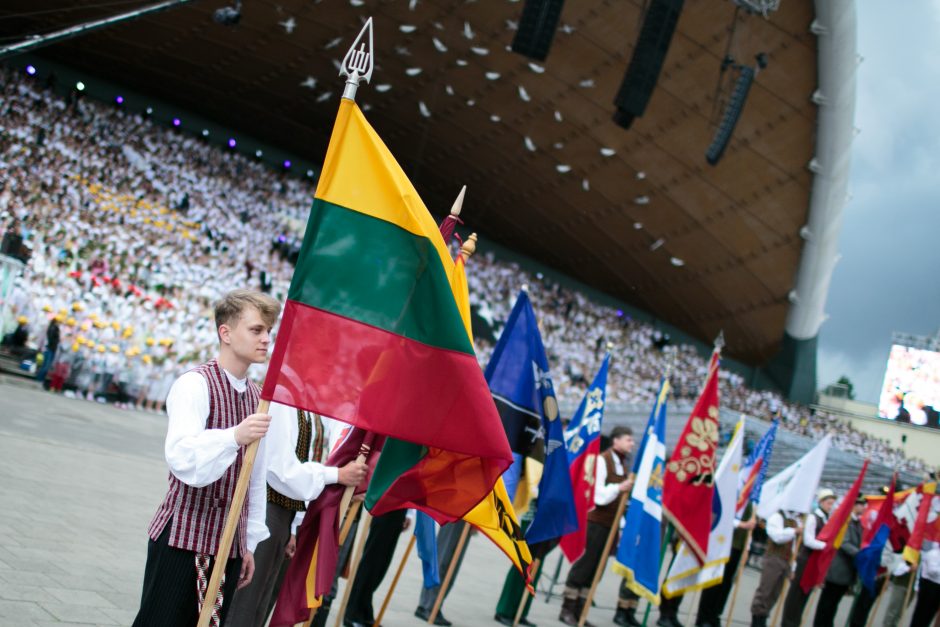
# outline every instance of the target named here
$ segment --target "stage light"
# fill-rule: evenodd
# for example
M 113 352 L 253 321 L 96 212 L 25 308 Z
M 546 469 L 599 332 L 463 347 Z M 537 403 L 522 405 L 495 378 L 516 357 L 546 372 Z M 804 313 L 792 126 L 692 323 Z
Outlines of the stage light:
M 283 167 L 286 169 L 290 169 L 292 164 L 290 160 L 285 160 L 283 163 Z
M 233 149 L 237 146 L 236 141 L 234 138 L 230 138 L 227 143 L 228 147 Z
M 178 118 L 173 118 L 172 123 L 174 127 L 179 127 L 181 124 L 181 120 Z
M 31 76 L 34 76 L 36 73 L 36 68 L 32 65 L 27 65 L 25 69 L 26 73 Z
M 119 95 L 115 97 L 115 100 L 116 104 L 121 105 L 124 103 L 124 99 L 123 96 Z
M 76 90 L 81 91 L 85 90 L 85 85 L 82 81 L 78 81 L 75 86 Z

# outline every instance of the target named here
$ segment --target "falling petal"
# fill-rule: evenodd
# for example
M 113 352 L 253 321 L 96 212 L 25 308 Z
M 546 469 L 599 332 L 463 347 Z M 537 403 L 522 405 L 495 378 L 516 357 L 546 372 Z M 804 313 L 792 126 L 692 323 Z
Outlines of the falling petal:
M 421 68 L 414 67 L 412 68 L 407 68 L 405 73 L 409 76 L 416 76 L 420 74 L 421 74 L 422 70 Z
M 617 153 L 614 149 L 608 147 L 603 147 L 600 149 L 600 153 L 605 157 L 610 157 Z
M 469 107 L 471 107 L 475 106 L 476 102 L 474 101 L 476 100 L 470 99 L 466 101 L 466 105 Z
M 675 257 L 671 257 L 670 261 L 672 265 L 677 267 L 681 267 L 685 265 L 685 263 L 682 259 Z
M 392 86 L 389 84 L 377 84 L 375 87 L 376 91 L 383 93 L 388 91 L 392 89 Z
M 447 51 L 445 44 L 435 37 L 432 40 L 433 44 L 438 51 L 443 53 Z
M 322 93 L 320 96 L 317 97 L 316 102 L 320 103 L 329 100 L 332 95 L 332 91 Z
M 582 188 L 585 192 L 590 190 L 590 184 L 588 179 L 583 179 L 582 182 Z
M 470 40 L 474 39 L 475 35 L 469 23 L 465 21 L 463 31 L 463 35 L 466 39 Z
M 567 173 L 571 171 L 571 166 L 566 164 L 560 164 L 556 165 L 556 170 L 560 173 Z
M 530 69 L 534 72 L 538 74 L 544 73 L 545 72 L 545 68 L 544 67 L 532 62 L 529 62 L 528 65 Z
M 398 27 L 400 31 L 407 34 L 411 33 L 417 30 L 417 26 L 410 24 L 402 24 Z
M 490 116 L 490 120 L 495 123 L 497 123 L 501 121 L 501 120 L 500 116 L 494 114 Z
M 485 73 L 485 77 L 489 80 L 496 80 L 500 78 L 500 74 L 498 72 L 494 72 L 490 71 Z
M 536 146 L 530 137 L 526 136 L 524 138 L 524 142 L 526 149 L 532 152 L 536 152 Z
M 519 96 L 523 101 L 528 102 L 532 99 L 531 98 L 527 91 L 523 86 L 518 86 L 518 92 Z
M 579 86 L 583 88 L 592 88 L 596 85 L 593 79 L 586 79 L 581 81 L 580 80 Z
M 646 195 L 642 195 L 634 198 L 634 203 L 638 205 L 648 205 L 650 202 L 650 197 Z
M 561 122 L 564 120 L 560 111 L 556 110 L 554 113 L 554 118 L 557 122 Z
M 464 67 L 468 65 L 467 61 L 463 59 L 457 59 L 455 63 L 459 66 Z
M 659 238 L 651 244 L 650 249 L 652 251 L 654 251 L 661 247 L 665 242 L 664 238 Z
M 450 85 L 446 85 L 445 87 L 445 91 L 448 95 L 453 96 L 455 93 L 454 88 Z
M 480 56 L 485 56 L 489 54 L 489 49 L 481 47 L 473 46 L 475 47 L 471 47 L 471 51 L 475 54 L 479 55 Z
M 427 118 L 431 117 L 431 113 L 427 106 L 423 101 L 419 101 L 419 110 L 422 116 Z

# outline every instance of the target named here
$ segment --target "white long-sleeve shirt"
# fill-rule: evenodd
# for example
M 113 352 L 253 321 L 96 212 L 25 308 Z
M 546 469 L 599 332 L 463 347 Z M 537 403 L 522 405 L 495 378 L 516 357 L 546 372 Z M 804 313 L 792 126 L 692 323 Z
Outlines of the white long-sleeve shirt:
M 327 485 L 335 484 L 338 480 L 338 468 L 326 466 L 316 461 L 301 462 L 297 457 L 296 449 L 299 432 L 296 409 L 277 403 L 272 403 L 269 410 L 272 420 L 266 437 L 267 443 L 267 482 L 278 492 L 292 499 L 306 501 L 316 499 Z M 311 437 L 311 448 L 315 438 Z
M 766 531 L 770 540 L 777 544 L 785 544 L 794 540 L 796 533 L 796 529 L 785 527 L 785 522 L 782 513 L 776 512 L 767 520 Z
M 597 456 L 595 464 L 595 487 L 594 500 L 596 506 L 602 506 L 610 504 L 617 498 L 620 493 L 619 484 L 613 483 L 607 485 L 607 466 L 602 456 Z M 615 470 L 618 475 L 625 475 L 622 461 L 617 453 L 613 452 L 611 456 L 614 462 Z
M 166 406 L 169 419 L 165 447 L 165 457 L 171 473 L 182 482 L 197 488 L 206 486 L 220 479 L 226 470 L 235 462 L 239 448 L 235 438 L 235 428 L 223 429 L 206 429 L 210 406 L 208 386 L 203 376 L 195 372 L 186 372 L 174 382 L 167 397 Z M 266 502 L 265 470 L 267 466 L 265 441 L 261 439 L 249 484 L 249 507 L 246 532 L 247 550 L 253 552 L 259 543 L 270 536 L 265 522 Z M 248 379 L 239 379 L 222 369 L 231 384 L 237 391 L 242 392 L 246 389 Z
M 803 532 L 803 544 L 808 548 L 814 550 L 820 550 L 826 547 L 826 543 L 816 539 L 816 515 L 826 521 L 828 517 L 821 509 L 817 508 L 814 513 L 815 515 L 810 515 L 806 517 L 806 521 Z

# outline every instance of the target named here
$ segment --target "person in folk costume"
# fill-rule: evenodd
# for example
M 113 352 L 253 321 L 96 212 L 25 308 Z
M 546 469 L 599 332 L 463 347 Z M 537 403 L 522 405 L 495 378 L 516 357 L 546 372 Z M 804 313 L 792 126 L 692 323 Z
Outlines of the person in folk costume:
M 307 502 L 316 499 L 327 485 L 357 486 L 366 477 L 367 465 L 353 460 L 341 468 L 325 466 L 319 462 L 325 449 L 336 440 L 345 425 L 341 422 L 321 417 L 317 414 L 274 403 L 270 407 L 271 422 L 266 439 L 267 477 L 267 498 L 266 521 L 271 536 L 259 545 L 255 553 L 255 574 L 251 584 L 236 593 L 226 623 L 227 627 L 261 627 L 265 625 L 285 560 L 292 555 L 296 540 L 296 529 L 302 521 Z
M 785 581 L 791 576 L 791 567 L 790 563 L 794 549 L 794 542 L 804 532 L 799 520 L 799 514 L 779 511 L 769 517 L 766 524 L 767 542 L 762 560 L 760 581 L 751 603 L 752 627 L 767 627 L 769 614 L 778 600 Z
M 825 578 L 825 582 L 818 601 L 814 621 L 814 627 L 832 627 L 842 598 L 854 584 L 857 577 L 857 569 L 855 565 L 855 556 L 861 548 L 863 533 L 860 516 L 864 513 L 867 502 L 864 496 L 859 495 L 856 500 L 841 543 L 833 558 Z
M 618 498 L 632 489 L 633 480 L 630 474 L 634 441 L 632 430 L 624 426 L 616 426 L 611 433 L 611 447 L 598 456 L 595 468 L 595 507 L 587 514 L 587 535 L 584 553 L 572 566 L 567 577 L 559 620 L 568 626 L 577 624 L 598 567 L 602 560 L 606 560 L 607 556 L 602 555 L 611 527 L 620 522 L 615 520 Z
M 917 601 L 912 615 L 911 626 L 916 627 L 931 625 L 937 615 L 940 608 L 940 543 L 929 541 L 924 543 L 924 549 L 921 555 L 921 563 L 920 576 L 918 583 Z
M 826 544 L 816 538 L 827 521 L 836 500 L 836 495 L 831 489 L 823 488 L 817 493 L 817 507 L 811 515 L 806 517 L 806 523 L 802 536 L 802 545 L 796 561 L 796 569 L 784 603 L 782 623 L 783 627 L 798 627 L 802 621 L 802 615 L 809 595 L 804 592 L 800 583 L 807 563 L 812 552 L 826 548 Z
M 745 507 L 741 519 L 736 519 L 729 559 L 725 566 L 722 581 L 718 584 L 707 588 L 702 591 L 695 625 L 699 627 L 719 627 L 721 623 L 721 616 L 734 583 L 735 578 L 748 538 L 749 532 L 754 529 L 757 524 L 753 503 L 749 501 Z
M 220 345 L 217 357 L 183 374 L 173 383 L 167 398 L 168 429 L 165 444 L 165 457 L 169 467 L 168 490 L 149 527 L 149 541 L 140 609 L 134 622 L 135 627 L 195 626 L 214 560 L 247 446 L 267 433 L 271 416 L 255 413 L 261 390 L 247 377 L 249 366 L 267 361 L 271 330 L 281 308 L 272 297 L 247 290 L 235 290 L 225 295 L 215 306 L 215 321 Z M 212 625 L 221 625 L 237 587 L 249 585 L 254 574 L 254 550 L 269 534 L 265 522 L 265 446 L 262 440 L 236 531 L 234 542 L 218 596 L 204 600 L 214 606 Z

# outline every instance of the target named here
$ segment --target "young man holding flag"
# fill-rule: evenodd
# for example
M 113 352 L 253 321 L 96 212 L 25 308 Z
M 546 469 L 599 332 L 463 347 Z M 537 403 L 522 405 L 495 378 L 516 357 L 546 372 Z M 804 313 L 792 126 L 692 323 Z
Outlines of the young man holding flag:
M 817 606 L 814 621 L 814 627 L 832 627 L 842 598 L 854 584 L 857 574 L 855 563 L 855 556 L 862 546 L 862 529 L 860 519 L 868 501 L 862 496 L 858 496 L 853 507 L 851 518 L 846 527 L 842 541 L 835 554 L 826 574 L 825 581 Z
M 611 433 L 611 447 L 598 456 L 594 471 L 594 509 L 587 514 L 587 530 L 585 548 L 580 558 L 572 565 L 565 584 L 564 597 L 559 620 L 567 625 L 577 625 L 589 590 L 598 567 L 608 556 L 602 555 L 605 543 L 613 525 L 619 523 L 615 518 L 618 498 L 632 488 L 634 480 L 630 473 L 634 443 L 633 433 L 629 427 L 616 426 Z
M 801 585 L 803 574 L 813 552 L 824 550 L 827 546 L 826 542 L 818 539 L 819 533 L 825 526 L 836 500 L 836 495 L 831 489 L 823 488 L 817 494 L 817 507 L 810 516 L 807 516 L 802 535 L 802 545 L 796 561 L 796 569 L 784 603 L 782 623 L 784 627 L 799 627 L 802 620 L 802 614 L 809 596 L 808 591 L 804 591 Z

